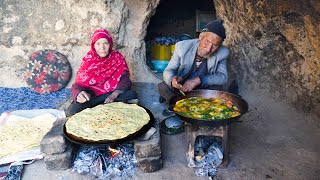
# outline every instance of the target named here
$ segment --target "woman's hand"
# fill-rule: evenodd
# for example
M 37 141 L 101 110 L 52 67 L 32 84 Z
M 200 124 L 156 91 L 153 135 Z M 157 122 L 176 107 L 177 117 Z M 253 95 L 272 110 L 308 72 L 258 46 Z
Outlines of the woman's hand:
M 114 100 L 118 97 L 121 92 L 117 90 L 114 91 L 106 98 L 104 102 L 105 104 L 108 103 L 114 102 Z
M 90 94 L 86 93 L 88 92 L 82 91 L 77 95 L 76 101 L 79 103 L 84 103 L 90 100 L 91 98 Z

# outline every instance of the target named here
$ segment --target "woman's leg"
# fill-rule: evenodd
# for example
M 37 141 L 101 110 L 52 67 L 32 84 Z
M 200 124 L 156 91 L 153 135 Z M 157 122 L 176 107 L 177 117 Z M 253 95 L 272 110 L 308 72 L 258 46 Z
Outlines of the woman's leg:
M 105 99 L 111 94 L 110 91 L 109 93 L 99 96 L 95 97 L 91 99 L 87 102 L 83 103 L 78 103 L 74 101 L 72 103 L 69 107 L 67 111 L 66 112 L 66 116 L 68 117 L 73 115 L 87 108 L 91 108 L 100 104 L 103 104 Z
M 66 112 L 66 116 L 69 117 L 89 107 L 90 107 L 90 103 L 89 102 L 83 103 L 78 103 L 74 101 L 73 101 L 69 107 Z
M 138 97 L 137 93 L 133 90 L 126 90 L 126 91 L 119 95 L 115 100 L 117 102 L 126 102 L 132 99 L 138 99 Z
M 91 108 L 96 106 L 100 104 L 103 104 L 105 100 L 112 92 L 109 92 L 109 93 L 92 98 L 90 101 L 83 103 L 78 103 L 73 101 L 66 112 L 66 116 L 68 117 L 73 115 L 87 108 Z M 126 102 L 129 100 L 133 99 L 137 99 L 138 97 L 136 92 L 132 90 L 128 90 L 118 96 L 115 100 L 117 102 Z

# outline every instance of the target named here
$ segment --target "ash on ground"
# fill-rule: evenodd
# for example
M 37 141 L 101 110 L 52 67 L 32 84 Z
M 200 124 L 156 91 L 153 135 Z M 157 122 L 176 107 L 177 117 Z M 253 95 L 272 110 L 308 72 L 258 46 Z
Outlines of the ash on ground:
M 223 149 L 221 145 L 221 141 L 218 139 L 213 137 L 199 136 L 201 137 L 197 137 L 194 149 L 195 153 L 194 154 L 194 158 L 196 167 L 200 167 L 196 170 L 196 175 L 199 176 L 203 176 L 212 178 L 216 175 L 217 169 L 218 166 L 222 163 L 223 157 Z
M 126 144 L 120 144 L 112 146 L 109 145 L 105 147 L 83 146 L 79 150 L 73 165 L 73 171 L 83 174 L 91 174 L 101 179 L 115 179 L 121 177 L 131 177 L 135 174 L 137 165 L 136 159 L 134 155 L 134 148 L 132 143 L 128 143 Z

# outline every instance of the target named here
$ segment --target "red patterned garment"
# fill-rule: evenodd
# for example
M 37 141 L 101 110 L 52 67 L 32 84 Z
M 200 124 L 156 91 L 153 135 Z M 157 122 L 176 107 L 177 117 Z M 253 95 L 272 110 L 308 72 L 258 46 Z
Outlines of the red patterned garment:
M 119 52 L 112 49 L 113 42 L 111 37 L 106 29 L 97 29 L 91 37 L 91 50 L 87 53 L 82 62 L 76 74 L 75 83 L 86 88 L 88 88 L 94 92 L 96 96 L 102 95 L 107 93 L 116 89 L 117 86 L 124 71 L 128 71 L 128 68 L 124 58 Z M 94 47 L 94 43 L 101 38 L 106 38 L 110 45 L 109 53 L 105 58 L 100 58 L 96 52 Z

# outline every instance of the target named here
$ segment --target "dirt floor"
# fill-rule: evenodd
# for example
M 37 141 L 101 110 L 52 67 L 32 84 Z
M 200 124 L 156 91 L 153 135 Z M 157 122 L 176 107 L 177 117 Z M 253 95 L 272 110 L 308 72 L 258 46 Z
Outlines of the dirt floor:
M 297 179 L 319 179 L 320 175 L 320 129 L 313 125 L 314 118 L 306 115 L 300 114 L 286 105 L 271 99 L 271 98 L 257 94 L 243 94 L 242 95 L 249 105 L 249 111 L 240 118 L 242 122 L 231 125 L 230 137 L 229 164 L 227 168 L 218 170 L 218 174 L 214 179 L 288 179 L 292 180 Z M 179 179 L 183 180 L 192 179 L 208 179 L 197 177 L 193 168 L 187 167 L 186 154 L 186 135 L 183 133 L 176 135 L 168 135 L 162 134 L 162 149 L 164 166 L 160 171 L 146 174 L 139 171 L 133 179 Z M 22 179 L 42 180 L 44 179 L 49 180 L 53 179 L 64 180 L 74 179 L 78 180 L 85 179 L 96 179 L 93 177 L 80 175 L 70 170 L 60 171 L 47 171 L 43 160 L 39 160 L 30 165 L 25 164 Z M 153 92 L 144 102 L 158 118 L 164 119 L 161 113 L 164 107 L 155 100 L 158 96 Z

